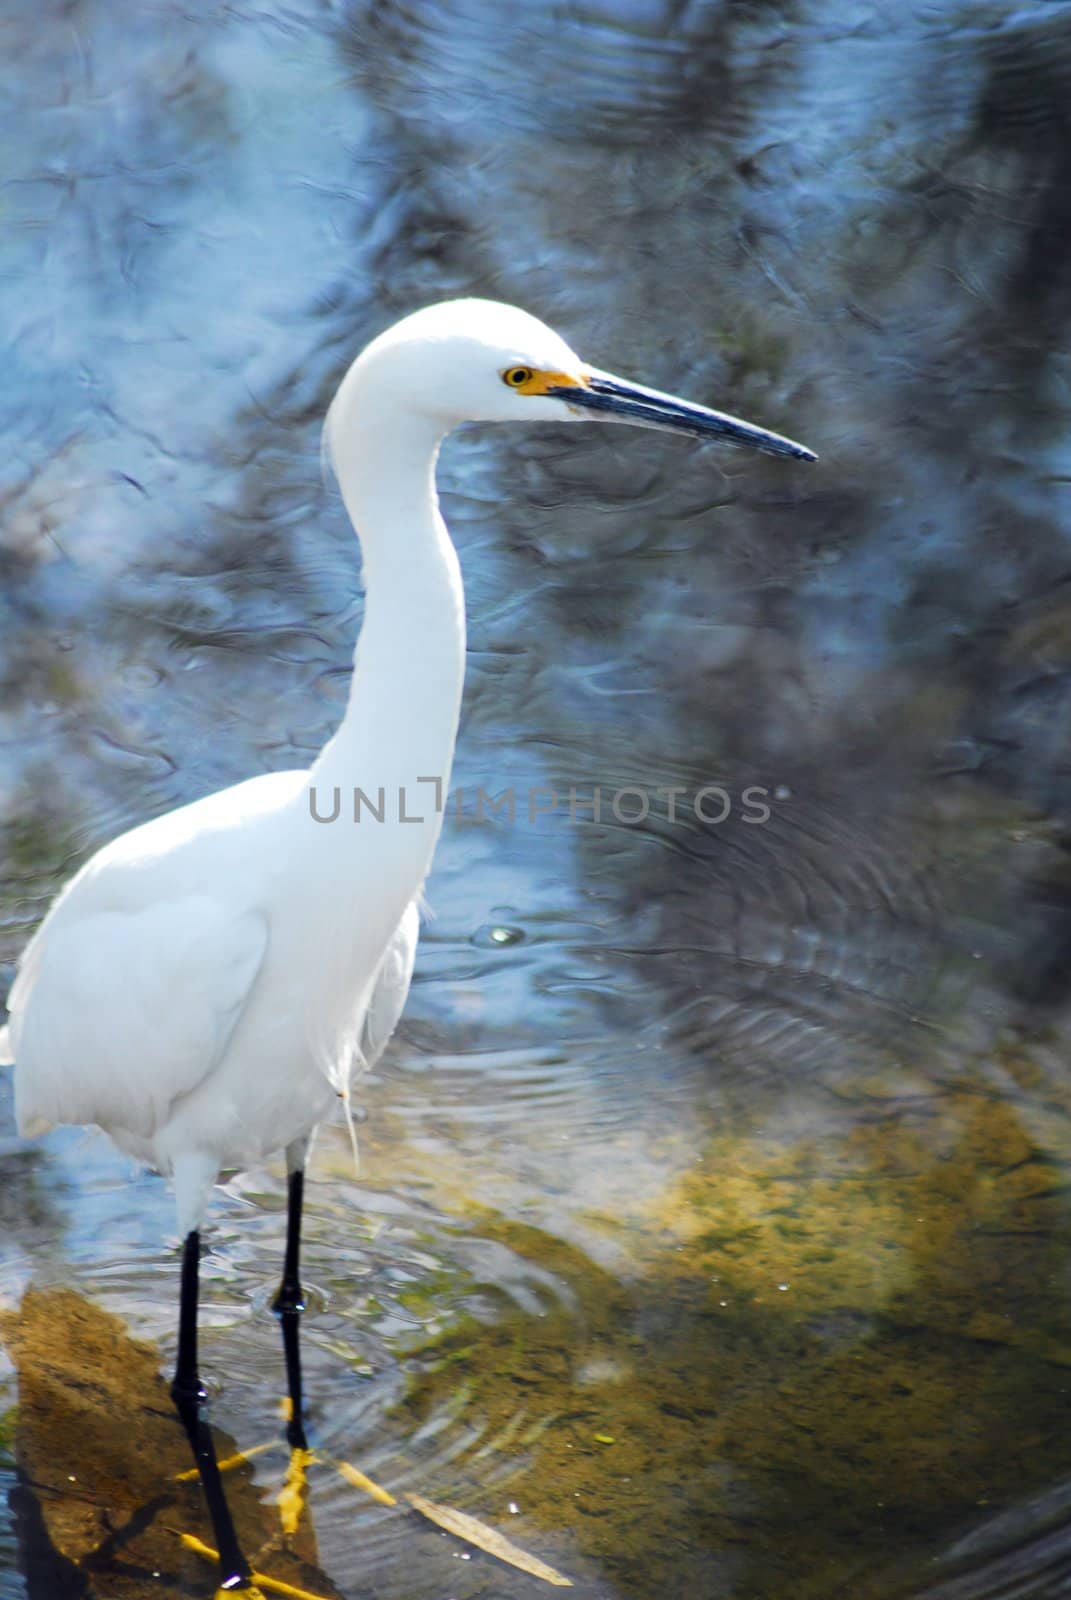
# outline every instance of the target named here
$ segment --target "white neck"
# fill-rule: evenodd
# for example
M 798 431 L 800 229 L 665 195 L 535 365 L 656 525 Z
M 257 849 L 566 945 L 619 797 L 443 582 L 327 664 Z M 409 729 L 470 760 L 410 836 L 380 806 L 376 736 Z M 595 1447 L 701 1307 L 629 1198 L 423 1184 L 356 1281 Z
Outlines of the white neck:
M 353 785 L 372 797 L 383 787 L 390 817 L 397 818 L 398 788 L 406 789 L 407 814 L 425 817 L 424 826 L 406 825 L 401 830 L 429 859 L 442 822 L 434 807 L 434 786 L 419 779 L 438 779 L 446 796 L 459 716 L 465 661 L 464 597 L 457 557 L 439 510 L 434 475 L 443 429 L 430 419 L 380 410 L 354 387 L 344 386 L 337 402 L 343 409 L 334 424 L 344 443 L 337 464 L 341 495 L 361 541 L 366 597 L 364 619 L 356 650 L 349 698 L 342 724 L 314 765 L 310 778 L 329 805 L 331 785 L 343 787 L 342 808 L 350 804 Z

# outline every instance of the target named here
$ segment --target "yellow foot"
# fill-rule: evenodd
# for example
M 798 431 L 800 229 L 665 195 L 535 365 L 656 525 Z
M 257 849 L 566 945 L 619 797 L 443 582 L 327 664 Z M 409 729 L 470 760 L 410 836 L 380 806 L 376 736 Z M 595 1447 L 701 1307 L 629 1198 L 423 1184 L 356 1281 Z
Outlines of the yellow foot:
M 260 1573 L 253 1573 L 251 1586 L 241 1589 L 218 1589 L 214 1600 L 268 1600 L 268 1595 L 281 1595 L 286 1600 L 324 1600 L 324 1597 L 310 1591 Z M 214 1562 L 218 1562 L 218 1553 L 193 1535 L 182 1533 L 180 1537 L 185 1547 Z
M 254 1457 L 267 1451 L 281 1447 L 283 1440 L 271 1440 L 252 1447 L 247 1450 L 238 1452 L 219 1460 L 218 1467 L 221 1473 L 229 1471 L 246 1463 Z M 199 1476 L 199 1470 L 196 1466 L 177 1473 L 175 1481 L 180 1482 L 196 1481 Z
M 290 1460 L 283 1486 L 277 1498 L 277 1502 L 283 1534 L 287 1537 L 294 1535 L 298 1529 L 305 1504 L 307 1484 L 307 1468 L 316 1459 L 309 1450 L 297 1448 L 291 1450 Z
M 307 1493 L 307 1475 L 309 1467 L 321 1463 L 332 1468 L 350 1485 L 360 1490 L 382 1505 L 393 1506 L 398 1503 L 392 1494 L 347 1462 L 309 1450 L 294 1449 L 291 1453 L 290 1461 L 283 1487 L 277 1497 L 277 1502 L 283 1534 L 287 1537 L 293 1536 L 299 1527 Z

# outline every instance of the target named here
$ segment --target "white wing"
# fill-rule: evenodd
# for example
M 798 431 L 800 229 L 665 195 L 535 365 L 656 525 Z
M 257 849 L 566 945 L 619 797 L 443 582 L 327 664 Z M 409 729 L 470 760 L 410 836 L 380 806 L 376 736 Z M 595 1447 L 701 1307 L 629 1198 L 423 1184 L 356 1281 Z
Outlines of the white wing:
M 75 895 L 60 901 L 25 954 L 10 1000 L 9 1047 L 15 1061 L 16 1116 L 22 1132 L 37 1132 L 54 1123 L 92 1123 L 148 1141 L 167 1120 L 173 1102 L 193 1089 L 220 1061 L 257 976 L 268 941 L 268 923 L 262 912 L 229 908 L 210 895 L 193 893 L 136 909 L 79 911 Z
M 371 1066 L 378 1059 L 394 1031 L 405 1005 L 412 977 L 419 932 L 419 905 L 414 901 L 408 906 L 388 947 L 380 967 L 364 1023 L 360 1054 L 364 1063 Z

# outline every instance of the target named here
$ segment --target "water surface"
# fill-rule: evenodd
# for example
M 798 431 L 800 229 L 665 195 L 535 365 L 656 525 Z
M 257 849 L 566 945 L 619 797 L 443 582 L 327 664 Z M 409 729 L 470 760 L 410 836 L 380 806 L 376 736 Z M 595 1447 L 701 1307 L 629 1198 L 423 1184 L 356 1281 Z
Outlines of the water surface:
M 59 881 L 120 829 L 242 776 L 307 762 L 338 720 L 361 609 L 357 547 L 319 463 L 318 427 L 335 382 L 365 340 L 407 309 L 458 292 L 510 299 L 549 319 L 595 363 L 732 410 L 807 441 L 823 458 L 812 470 L 619 429 L 463 430 L 446 447 L 440 483 L 466 576 L 472 637 L 454 806 L 438 853 L 412 1000 L 392 1050 L 362 1091 L 360 1180 L 340 1129 L 324 1131 L 310 1176 L 305 1337 L 312 1425 L 323 1446 L 388 1484 L 469 1509 L 570 1573 L 589 1596 L 1045 1597 L 1071 1578 L 1069 1213 L 1067 736 L 1071 661 L 1066 232 L 1071 6 L 675 4 L 299 4 L 200 14 L 162 4 L 132 17 L 89 2 L 6 17 L 0 297 L 4 326 L 0 685 L 4 852 L 0 952 L 8 972 Z M 28 1285 L 72 1285 L 171 1357 L 178 1270 L 167 1189 L 80 1129 L 18 1142 L 4 1079 L 1 1297 L 12 1307 Z M 269 1301 L 280 1266 L 284 1195 L 277 1165 L 235 1178 L 218 1196 L 206 1272 L 204 1359 L 218 1424 L 245 1445 L 271 1434 L 283 1373 Z M 344 1594 L 524 1598 L 536 1583 L 367 1501 L 327 1470 L 312 1485 L 321 1560 Z M 41 1592 L 11 1517 L 0 1543 L 4 1600 Z M 595 788 L 652 797 L 642 823 L 584 809 Z M 477 787 L 518 795 L 515 820 L 472 821 Z M 15 1480 L 17 1384 L 8 1372 L 0 1444 Z M 724 822 L 699 822 L 690 799 L 707 784 L 731 797 Z M 281 1456 L 255 1463 L 265 1496 L 279 1488 Z M 765 790 L 768 820 L 744 820 L 750 788 Z M 533 788 L 559 804 L 528 820 Z

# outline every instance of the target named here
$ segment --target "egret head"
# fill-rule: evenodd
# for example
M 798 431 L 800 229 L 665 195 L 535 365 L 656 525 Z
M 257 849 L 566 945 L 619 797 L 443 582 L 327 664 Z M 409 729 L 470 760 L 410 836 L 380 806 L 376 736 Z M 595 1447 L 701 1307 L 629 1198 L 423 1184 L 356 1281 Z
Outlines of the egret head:
M 431 419 L 445 431 L 461 421 L 615 421 L 732 441 L 770 453 L 810 460 L 816 459 L 808 448 L 742 420 L 618 378 L 587 365 L 560 336 L 532 315 L 509 305 L 475 298 L 438 303 L 408 316 L 381 335 L 359 357 L 345 383 L 358 382 L 362 391 Z

